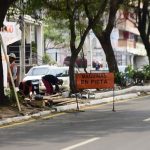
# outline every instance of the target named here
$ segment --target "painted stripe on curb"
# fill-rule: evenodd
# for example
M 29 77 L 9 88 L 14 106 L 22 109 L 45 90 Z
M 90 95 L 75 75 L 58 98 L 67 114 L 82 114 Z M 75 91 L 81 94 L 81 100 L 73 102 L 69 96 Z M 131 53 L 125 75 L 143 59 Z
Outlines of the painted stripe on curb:
M 15 126 L 24 124 L 29 123 L 35 121 L 34 119 L 32 120 L 30 120 L 16 123 L 6 125 L 0 126 L 0 129 L 7 128 Z

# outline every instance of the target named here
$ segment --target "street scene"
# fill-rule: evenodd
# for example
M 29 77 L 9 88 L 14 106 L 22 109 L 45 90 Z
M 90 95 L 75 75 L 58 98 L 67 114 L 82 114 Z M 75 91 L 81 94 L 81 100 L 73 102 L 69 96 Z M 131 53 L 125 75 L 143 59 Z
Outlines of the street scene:
M 67 112 L 58 116 L 53 116 L 36 121 L 20 124 L 22 125 L 16 125 L 5 128 L 0 128 L 0 140 L 1 150 L 6 150 L 11 148 L 13 150 L 21 149 L 24 150 L 26 149 L 31 150 L 35 149 L 40 150 L 40 149 L 63 150 L 89 150 L 93 149 L 98 150 L 109 150 L 113 149 L 118 150 L 133 150 L 133 148 L 139 150 L 143 149 L 145 150 L 149 150 L 150 144 L 149 145 L 150 131 L 150 125 L 149 127 L 150 119 L 150 103 L 149 101 L 150 97 L 146 96 L 141 98 L 129 100 L 125 100 L 116 104 L 116 112 L 112 112 L 112 104 L 102 105 L 92 107 L 88 107 L 82 110 L 82 112 Z
M 100 0 L 58 0 L 45 1 L 43 0 L 1 0 L 0 3 L 0 100 L 0 150 L 10 149 L 14 150 L 21 149 L 37 149 L 68 150 L 74 149 L 81 150 L 87 149 L 118 150 L 129 150 L 138 149 L 147 150 L 150 146 L 148 141 L 149 137 L 149 123 L 150 119 L 149 112 L 150 84 L 150 41 L 149 22 L 150 2 L 147 0 L 137 0 L 133 1 L 127 0 Z

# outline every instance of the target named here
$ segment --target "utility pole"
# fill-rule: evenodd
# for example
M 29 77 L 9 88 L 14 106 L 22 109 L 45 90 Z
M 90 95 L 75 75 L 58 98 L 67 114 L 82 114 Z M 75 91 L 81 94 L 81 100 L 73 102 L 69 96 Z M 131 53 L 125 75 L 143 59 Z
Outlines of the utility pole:
M 90 30 L 88 35 L 89 37 L 89 41 L 90 55 L 90 67 L 92 71 L 93 65 L 93 53 L 92 40 L 91 33 Z
M 25 3 L 24 5 L 24 0 L 23 0 L 21 4 L 22 10 L 22 14 L 19 18 L 20 22 L 20 27 L 22 34 L 21 39 L 20 54 L 20 80 L 21 82 L 25 74 L 25 28 L 24 13 L 24 7 Z
M 22 17 L 22 31 L 21 29 L 22 33 L 21 39 L 20 54 L 20 82 L 22 80 L 25 74 L 25 27 L 24 16 L 20 16 Z

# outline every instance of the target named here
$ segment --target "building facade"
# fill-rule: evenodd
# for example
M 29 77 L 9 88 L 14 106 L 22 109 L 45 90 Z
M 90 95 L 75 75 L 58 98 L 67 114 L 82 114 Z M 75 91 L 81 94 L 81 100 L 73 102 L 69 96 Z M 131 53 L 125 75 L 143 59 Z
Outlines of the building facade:
M 34 57 L 33 59 L 32 54 L 32 41 L 35 41 L 36 39 L 37 46 L 36 44 L 37 51 L 36 60 L 36 64 L 42 64 L 42 58 L 44 50 L 43 45 L 43 30 L 42 23 L 37 21 L 36 21 L 29 16 L 24 16 L 24 27 L 22 30 L 20 25 L 15 17 L 11 22 L 5 19 L 4 24 L 5 25 L 7 30 L 4 30 L 0 31 L 0 32 L 3 42 L 5 49 L 2 49 L 2 55 L 3 69 L 4 75 L 3 73 L 4 79 L 4 87 L 7 87 L 7 62 L 4 55 L 4 51 L 7 53 L 5 54 L 14 53 L 17 57 L 16 63 L 18 64 L 18 82 L 20 82 L 25 75 L 26 65 L 32 65 Z M 35 27 L 36 29 L 36 34 L 35 31 Z M 33 35 L 35 36 L 33 39 Z M 23 71 L 21 70 L 23 67 Z M 19 72 L 23 72 L 22 74 Z M 34 35 L 33 33 L 34 31 Z
M 119 11 L 117 17 L 118 17 L 117 20 L 116 25 L 113 30 L 111 34 L 111 41 L 114 52 L 118 65 L 119 66 L 127 66 L 129 65 L 134 66 L 132 67 L 136 69 L 144 67 L 143 66 L 148 64 L 148 60 L 147 53 L 140 37 L 140 35 L 133 19 L 131 13 L 130 15 L 129 13 L 127 18 L 124 13 L 125 12 Z M 102 64 L 103 68 L 107 68 L 107 64 L 105 55 L 103 50 L 99 42 L 92 32 L 90 32 L 90 33 L 86 39 L 85 46 L 84 44 L 84 48 L 86 51 L 86 55 L 89 61 L 88 62 L 88 66 L 92 66 L 91 65 L 93 61 L 98 62 L 101 64 Z

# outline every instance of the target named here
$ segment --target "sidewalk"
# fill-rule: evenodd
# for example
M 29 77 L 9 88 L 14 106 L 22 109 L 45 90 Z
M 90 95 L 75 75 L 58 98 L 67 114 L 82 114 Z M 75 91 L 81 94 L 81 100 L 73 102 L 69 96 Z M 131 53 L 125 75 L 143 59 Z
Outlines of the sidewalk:
M 102 104 L 114 101 L 129 99 L 138 97 L 139 96 L 146 95 L 150 94 L 150 85 L 146 85 L 148 86 L 135 86 L 125 89 L 114 91 L 103 92 L 97 93 L 96 91 L 95 95 L 95 99 L 85 99 L 83 103 L 78 103 L 79 109 L 84 107 L 93 105 Z M 30 115 L 20 116 L 3 119 L 0 119 L 0 126 L 3 126 L 15 123 L 17 123 L 25 121 L 32 119 L 38 119 L 38 118 L 46 116 L 51 114 L 55 112 L 56 113 L 57 113 L 70 110 L 76 110 L 77 108 L 77 104 L 75 103 L 73 104 L 61 106 L 58 106 L 54 107 L 54 109 L 44 111 L 40 111 L 34 114 Z

